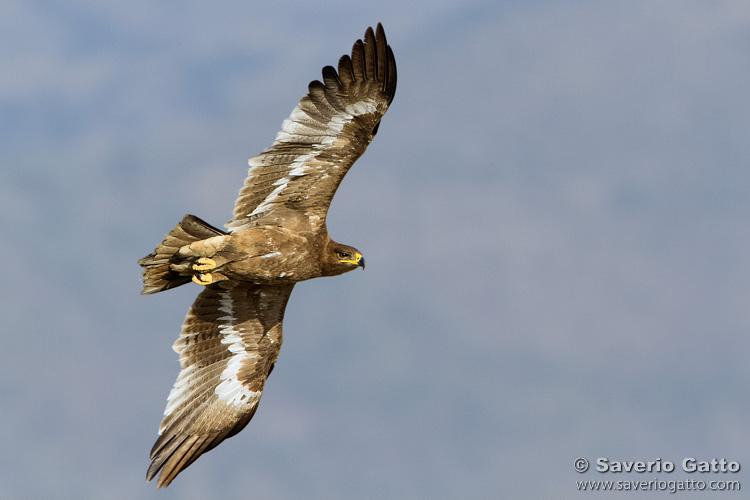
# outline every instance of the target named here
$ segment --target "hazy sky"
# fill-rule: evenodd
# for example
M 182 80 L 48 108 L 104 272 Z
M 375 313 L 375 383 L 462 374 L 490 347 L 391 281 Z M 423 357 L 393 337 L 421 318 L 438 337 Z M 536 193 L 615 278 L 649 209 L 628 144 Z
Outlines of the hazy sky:
M 513 1 L 329 2 L 110 2 L 7 0 L 0 7 L 0 228 L 2 335 L 0 354 L 0 499 L 337 499 L 580 498 L 576 480 L 740 480 L 750 489 L 750 335 L 750 4 L 745 1 Z M 397 94 L 372 146 L 343 181 L 327 221 L 332 238 L 363 250 L 368 270 L 297 285 L 287 309 L 284 346 L 254 421 L 241 433 L 199 459 L 164 492 L 145 482 L 148 457 L 179 364 L 171 346 L 198 287 L 192 284 L 163 294 L 141 297 L 139 260 L 188 212 L 219 226 L 228 220 L 250 158 L 270 145 L 283 121 L 324 65 L 333 64 L 376 22 L 382 21 L 398 64 Z M 611 474 L 574 472 L 577 457 L 635 461 L 727 458 L 743 464 L 739 474 Z M 739 498 L 741 493 L 680 492 L 680 498 Z M 648 493 L 617 492 L 595 498 L 640 498 Z

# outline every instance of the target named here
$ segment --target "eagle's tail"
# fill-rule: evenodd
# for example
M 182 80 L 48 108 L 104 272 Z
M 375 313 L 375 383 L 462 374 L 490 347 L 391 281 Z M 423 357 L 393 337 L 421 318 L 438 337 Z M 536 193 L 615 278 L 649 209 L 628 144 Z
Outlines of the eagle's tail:
M 144 268 L 143 275 L 143 289 L 141 294 L 151 294 L 170 289 L 191 281 L 193 272 L 183 269 L 185 265 L 180 265 L 185 259 L 176 253 L 183 247 L 194 242 L 218 236 L 223 236 L 229 234 L 192 215 L 185 215 L 181 221 L 167 234 L 165 238 L 151 254 L 139 260 L 138 263 Z

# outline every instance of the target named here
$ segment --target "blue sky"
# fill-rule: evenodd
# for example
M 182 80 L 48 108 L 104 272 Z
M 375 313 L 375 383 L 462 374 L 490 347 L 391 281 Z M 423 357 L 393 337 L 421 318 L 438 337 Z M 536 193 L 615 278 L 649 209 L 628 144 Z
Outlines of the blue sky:
M 732 480 L 748 477 L 750 342 L 750 172 L 750 68 L 750 7 L 743 1 L 381 2 L 375 7 L 338 1 L 259 6 L 249 2 L 55 2 L 10 0 L 0 7 L 0 165 L 0 253 L 4 256 L 0 377 L 0 498 L 176 498 L 498 498 L 577 498 L 576 479 L 653 479 L 652 475 L 607 476 L 573 471 L 574 458 L 630 460 L 728 459 L 747 465 Z M 161 415 L 180 365 L 171 347 L 197 286 L 142 298 L 137 259 L 147 254 L 186 212 L 220 225 L 228 221 L 250 157 L 266 148 L 310 82 L 378 21 L 382 21 L 399 65 L 399 90 L 373 144 L 347 176 L 333 203 L 327 224 L 334 239 L 363 250 L 368 270 L 297 285 L 287 310 L 284 347 L 257 414 L 247 429 L 197 461 L 164 492 L 143 481 Z M 661 479 L 686 478 L 678 471 Z M 707 498 L 705 491 L 682 498 Z

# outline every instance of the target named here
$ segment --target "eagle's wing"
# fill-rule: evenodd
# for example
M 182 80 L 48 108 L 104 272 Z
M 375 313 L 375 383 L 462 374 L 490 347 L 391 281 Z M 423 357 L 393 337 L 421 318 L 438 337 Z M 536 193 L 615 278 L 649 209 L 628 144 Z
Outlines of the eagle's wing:
M 196 299 L 187 315 L 180 335 L 173 347 L 180 356 L 182 369 L 169 396 L 164 418 L 161 423 L 158 438 L 151 452 L 152 463 L 147 472 L 148 482 L 162 470 L 157 487 L 166 486 L 183 470 L 204 453 L 243 429 L 254 415 L 261 397 L 264 384 L 277 359 L 282 341 L 282 323 L 284 310 L 294 285 L 258 285 L 246 283 L 223 282 L 203 290 Z
M 378 24 L 376 33 L 368 27 L 363 41 L 359 39 L 354 45 L 350 56 L 342 56 L 338 65 L 338 71 L 329 65 L 322 69 L 323 83 L 317 80 L 310 83 L 309 90 L 282 125 L 271 148 L 249 160 L 250 170 L 235 205 L 233 219 L 225 225 L 231 232 L 258 224 L 269 224 L 300 227 L 316 230 L 324 225 L 327 211 L 334 194 L 347 171 L 365 150 L 375 135 L 379 124 L 394 96 L 396 85 L 396 68 L 394 56 L 387 42 L 382 26 Z

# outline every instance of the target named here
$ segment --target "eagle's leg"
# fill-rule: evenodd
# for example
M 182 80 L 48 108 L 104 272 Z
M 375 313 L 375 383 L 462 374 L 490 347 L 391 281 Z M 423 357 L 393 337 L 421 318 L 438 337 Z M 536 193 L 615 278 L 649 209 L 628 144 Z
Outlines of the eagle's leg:
M 216 262 L 212 259 L 208 257 L 200 257 L 192 266 L 193 271 L 205 271 L 213 269 L 217 266 Z
M 216 268 L 217 266 L 216 262 L 212 259 L 208 257 L 199 257 L 192 266 L 193 271 L 197 271 L 192 277 L 192 281 L 197 284 L 205 286 L 213 282 L 213 277 L 211 273 L 203 272 Z
M 217 281 L 213 274 L 207 271 L 217 268 L 218 264 L 214 259 L 206 256 L 205 253 L 214 254 L 223 247 L 226 241 L 226 235 L 222 235 L 198 241 L 182 247 L 176 253 L 186 259 L 182 264 L 173 264 L 172 267 L 176 270 L 181 270 L 184 272 L 188 264 L 193 273 L 191 279 L 194 283 L 205 286 Z M 187 263 L 193 261 L 192 265 Z M 205 254 L 200 256 L 201 252 Z
M 211 284 L 213 281 L 213 277 L 211 273 L 197 273 L 192 276 L 192 281 L 197 284 L 205 286 Z
M 225 279 L 221 274 L 214 273 L 210 278 L 206 275 L 193 278 L 194 274 L 202 274 L 206 271 L 222 266 L 223 262 L 217 255 L 223 248 L 229 235 L 194 216 L 186 215 L 170 232 L 151 254 L 139 260 L 139 264 L 144 268 L 143 277 L 144 282 L 143 294 L 150 294 L 173 288 L 184 284 L 192 280 L 201 284 L 207 284 Z M 214 257 L 205 261 L 201 261 L 200 257 Z M 191 268 L 195 264 L 200 265 L 195 269 Z

